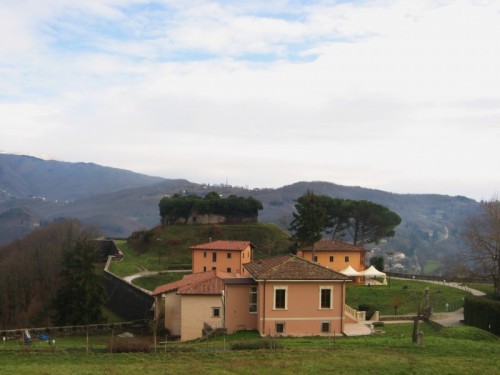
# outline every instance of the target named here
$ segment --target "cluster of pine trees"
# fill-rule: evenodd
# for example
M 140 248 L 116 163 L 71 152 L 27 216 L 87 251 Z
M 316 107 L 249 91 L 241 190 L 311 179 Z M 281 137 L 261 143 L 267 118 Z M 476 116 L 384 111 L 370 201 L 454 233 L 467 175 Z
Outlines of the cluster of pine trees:
M 243 218 L 249 218 L 257 222 L 258 211 L 263 209 L 262 203 L 258 200 L 252 197 L 239 197 L 235 195 L 231 195 L 225 199 L 215 192 L 211 192 L 202 197 L 195 195 L 185 195 L 176 194 L 171 197 L 165 197 L 159 202 L 160 215 L 162 219 L 162 224 L 174 224 L 180 219 L 187 220 L 190 216 L 195 215 L 212 214 L 226 216 L 228 222 L 237 221 Z

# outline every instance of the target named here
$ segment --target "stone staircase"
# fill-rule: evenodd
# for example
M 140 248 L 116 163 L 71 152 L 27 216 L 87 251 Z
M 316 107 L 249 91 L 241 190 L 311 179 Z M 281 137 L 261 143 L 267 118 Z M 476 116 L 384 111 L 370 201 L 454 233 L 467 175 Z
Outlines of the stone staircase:
M 372 321 L 366 321 L 366 311 L 359 311 L 345 304 L 344 314 L 345 318 L 343 335 L 348 336 L 363 336 L 372 334 Z M 378 320 L 378 311 L 375 317 Z

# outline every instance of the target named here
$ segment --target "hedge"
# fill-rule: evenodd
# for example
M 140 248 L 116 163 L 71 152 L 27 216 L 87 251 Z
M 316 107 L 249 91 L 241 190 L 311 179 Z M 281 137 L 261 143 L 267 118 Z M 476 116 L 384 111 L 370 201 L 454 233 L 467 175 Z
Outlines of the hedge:
M 500 301 L 498 301 L 484 297 L 470 296 L 466 296 L 464 302 L 464 320 L 465 324 L 486 330 L 496 335 L 500 335 Z

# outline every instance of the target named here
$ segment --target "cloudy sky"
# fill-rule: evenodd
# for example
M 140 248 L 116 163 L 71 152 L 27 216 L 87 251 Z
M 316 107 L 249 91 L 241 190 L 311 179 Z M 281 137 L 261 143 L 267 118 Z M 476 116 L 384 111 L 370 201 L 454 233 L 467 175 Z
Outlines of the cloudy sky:
M 186 178 L 193 182 L 254 187 L 277 187 L 303 180 L 317 180 L 379 189 L 399 193 L 436 193 L 489 199 L 500 192 L 500 2 L 496 0 L 321 1 L 89 0 L 1 0 L 0 11 L 0 151 L 47 156 L 62 161 L 89 162 L 170 178 Z

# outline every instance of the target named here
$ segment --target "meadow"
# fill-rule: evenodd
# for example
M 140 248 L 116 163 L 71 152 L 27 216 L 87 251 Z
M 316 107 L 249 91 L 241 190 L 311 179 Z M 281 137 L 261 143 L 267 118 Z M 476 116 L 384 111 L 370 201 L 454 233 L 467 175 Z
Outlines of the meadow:
M 324 374 L 328 373 L 343 374 L 440 374 L 470 374 L 478 371 L 489 374 L 498 374 L 500 367 L 500 340 L 487 332 L 470 327 L 456 327 L 444 328 L 439 331 L 425 324 L 420 324 L 425 337 L 424 346 L 417 346 L 411 342 L 412 324 L 388 324 L 378 329 L 372 336 L 347 338 L 336 337 L 274 338 L 277 349 L 231 350 L 236 344 L 258 342 L 269 339 L 261 338 L 254 332 L 242 332 L 201 342 L 160 344 L 149 353 L 107 353 L 107 346 L 112 338 L 103 335 L 84 337 L 56 337 L 56 344 L 36 343 L 26 348 L 16 340 L 7 340 L 0 349 L 1 372 L 16 374 L 174 374 Z

